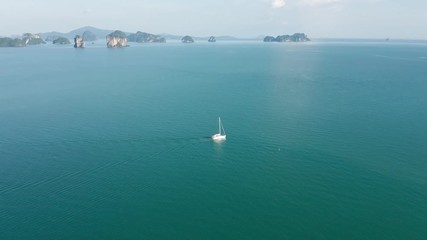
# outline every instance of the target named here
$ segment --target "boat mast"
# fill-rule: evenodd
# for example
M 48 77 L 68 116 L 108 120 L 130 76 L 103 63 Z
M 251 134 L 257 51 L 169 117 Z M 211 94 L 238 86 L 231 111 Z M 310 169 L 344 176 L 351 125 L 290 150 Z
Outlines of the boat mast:
M 219 133 L 221 136 L 221 121 L 219 116 L 219 127 L 218 125 L 219 129 Z

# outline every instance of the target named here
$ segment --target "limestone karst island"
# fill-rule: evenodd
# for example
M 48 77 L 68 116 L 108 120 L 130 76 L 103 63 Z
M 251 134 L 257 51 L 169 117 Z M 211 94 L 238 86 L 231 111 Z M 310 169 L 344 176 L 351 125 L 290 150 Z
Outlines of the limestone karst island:
M 92 27 L 84 27 L 65 33 L 54 32 L 46 33 L 40 33 L 36 34 L 26 33 L 19 37 L 0 37 L 0 47 L 24 47 L 30 45 L 39 45 L 49 43 L 56 45 L 69 45 L 72 43 L 74 48 L 85 48 L 89 44 L 93 44 L 101 39 L 105 39 L 107 48 L 118 48 L 129 47 L 128 43 L 164 43 L 168 40 L 176 41 L 180 41 L 185 44 L 194 43 L 197 41 L 205 41 L 212 43 L 223 40 L 235 40 L 239 38 L 225 36 L 219 37 L 214 36 L 204 37 L 197 37 L 186 35 L 183 36 L 167 34 L 159 35 L 141 31 L 137 31 L 136 33 L 131 33 L 118 30 L 115 31 L 99 29 Z M 263 42 L 306 42 L 310 40 L 306 34 L 302 33 L 296 33 L 292 35 L 280 35 L 276 37 L 270 36 L 264 37 Z M 247 39 L 259 41 L 263 39 Z
M 305 42 L 310 41 L 306 34 L 302 33 L 296 33 L 292 35 L 282 35 L 275 37 L 271 36 L 267 36 L 264 38 L 264 42 Z

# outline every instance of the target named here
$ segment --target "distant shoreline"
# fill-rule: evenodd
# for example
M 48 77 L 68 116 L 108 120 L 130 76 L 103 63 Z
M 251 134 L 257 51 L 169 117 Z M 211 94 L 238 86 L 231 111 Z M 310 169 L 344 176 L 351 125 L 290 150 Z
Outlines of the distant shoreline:
M 361 42 L 365 41 L 379 42 L 387 40 L 391 42 L 427 42 L 427 39 L 409 38 L 389 38 L 387 35 L 382 38 L 348 37 L 311 37 L 310 39 L 314 41 L 321 42 L 341 41 L 344 42 Z M 85 31 L 89 31 L 94 33 L 97 38 L 101 38 L 105 39 L 106 36 L 115 30 L 109 29 L 103 29 L 90 26 L 87 26 L 79 28 L 66 32 L 51 31 L 49 32 L 37 33 L 43 40 L 51 36 L 64 37 L 71 40 L 77 35 L 82 35 Z M 241 41 L 251 41 L 262 40 L 268 35 L 259 35 L 255 37 L 238 37 L 230 35 L 214 35 L 217 41 L 234 41 L 232 40 Z M 189 34 L 180 34 L 160 33 L 156 34 L 157 35 L 164 38 L 168 41 L 173 40 L 181 40 L 184 36 Z M 211 36 L 191 36 L 196 41 L 208 41 Z M 1 35 L 0 33 L 0 38 L 10 38 L 14 39 L 18 38 L 22 38 L 22 35 Z M 134 34 L 134 33 L 127 31 L 123 31 L 127 35 Z M 272 34 L 273 36 L 276 34 Z

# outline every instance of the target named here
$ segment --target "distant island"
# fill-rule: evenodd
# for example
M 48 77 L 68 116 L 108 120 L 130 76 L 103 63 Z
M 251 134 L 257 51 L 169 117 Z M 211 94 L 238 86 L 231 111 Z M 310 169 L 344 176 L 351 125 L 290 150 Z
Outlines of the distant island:
M 74 38 L 74 48 L 84 48 L 85 46 L 84 40 L 83 39 L 80 35 L 76 35 Z
M 127 47 L 127 38 L 125 33 L 121 31 L 117 30 L 111 33 L 106 36 L 107 46 L 109 48 L 118 48 Z
M 25 45 L 33 45 L 46 44 L 46 43 L 38 34 L 24 33 L 23 36 L 22 40 L 24 41 Z
M 282 35 L 275 37 L 271 36 L 267 36 L 264 38 L 264 42 L 305 42 L 310 41 L 306 34 L 302 33 L 296 33 L 292 35 Z
M 166 39 L 165 38 L 158 35 L 153 34 L 139 31 L 135 33 L 133 33 L 127 36 L 127 40 L 128 42 L 147 43 L 165 43 L 166 41 Z
M 21 39 L 19 38 L 14 38 L 14 39 L 6 37 L 7 38 L 0 38 L 0 47 L 24 47 L 28 45 L 33 45 L 46 44 L 46 43 L 38 34 L 24 33 Z
M 194 41 L 192 37 L 187 35 L 188 36 L 185 36 L 181 39 L 182 43 L 194 43 Z
M 216 42 L 216 38 L 213 36 L 211 36 L 208 40 L 208 42 Z
M 22 39 L 16 38 L 10 38 L 6 37 L 4 38 L 0 38 L 0 47 L 24 47 L 26 46 Z
M 62 37 L 59 37 L 51 42 L 54 44 L 63 45 L 71 44 L 70 40 L 67 38 Z
M 85 42 L 93 42 L 99 39 L 106 39 L 108 49 L 109 48 L 117 48 L 128 47 L 127 42 L 142 43 L 164 43 L 168 40 L 179 41 L 179 40 L 183 43 L 193 43 L 196 41 L 207 41 L 211 43 L 224 40 L 238 40 L 240 39 L 230 36 L 217 36 L 201 37 L 177 35 L 173 35 L 165 33 L 160 34 L 156 34 L 140 31 L 133 33 L 117 30 L 116 31 L 103 29 L 99 29 L 94 27 L 87 26 L 73 30 L 67 33 L 55 32 L 49 32 L 36 34 L 26 33 L 17 38 L 5 37 L 0 37 L 0 47 L 24 47 L 30 45 L 36 45 L 45 44 L 48 42 L 59 45 L 68 45 L 74 38 L 74 48 L 85 48 Z M 260 36 L 256 38 L 244 39 L 245 40 L 252 40 L 268 42 L 304 42 L 311 41 L 305 33 L 296 33 L 292 35 L 280 35 L 276 37 L 272 36 Z
M 83 40 L 86 41 L 95 41 L 97 40 L 97 36 L 93 33 L 90 31 L 84 31 L 82 35 Z

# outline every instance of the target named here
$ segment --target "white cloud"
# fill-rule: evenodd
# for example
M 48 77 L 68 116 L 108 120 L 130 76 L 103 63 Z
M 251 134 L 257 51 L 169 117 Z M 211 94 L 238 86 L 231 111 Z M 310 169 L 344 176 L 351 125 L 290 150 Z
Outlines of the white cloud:
M 286 4 L 284 0 L 273 0 L 272 5 L 272 7 L 276 9 L 281 8 L 283 8 Z
M 300 3 L 305 6 L 316 7 L 331 5 L 337 4 L 338 3 L 342 1 L 340 0 L 300 0 Z

